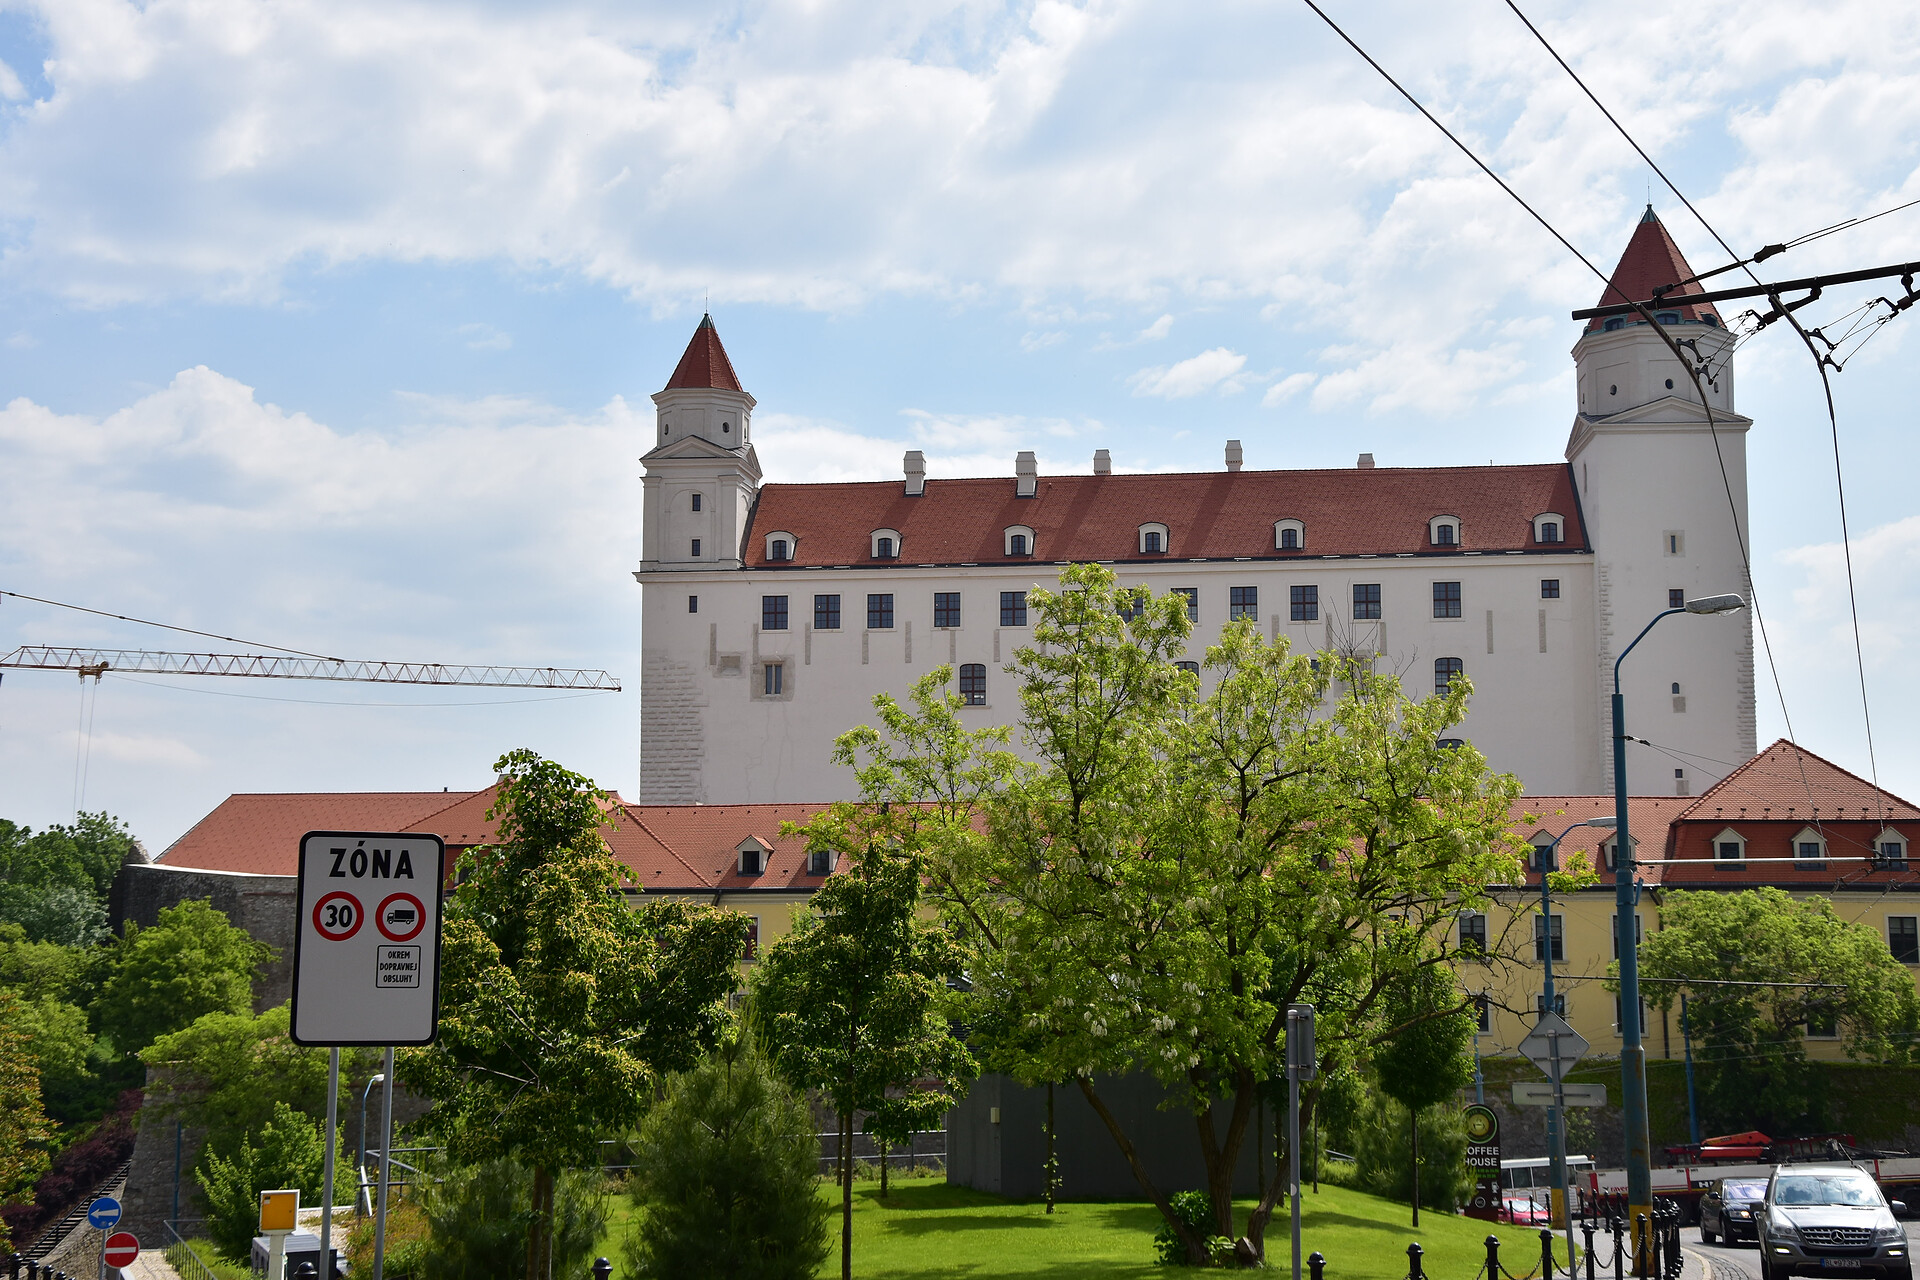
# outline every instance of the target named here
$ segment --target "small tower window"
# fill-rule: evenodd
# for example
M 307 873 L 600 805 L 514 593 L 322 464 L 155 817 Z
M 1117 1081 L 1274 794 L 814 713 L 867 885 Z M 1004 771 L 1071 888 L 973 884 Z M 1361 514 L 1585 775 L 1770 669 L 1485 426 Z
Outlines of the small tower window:
M 1608 332 L 1620 330 L 1625 326 L 1625 319 L 1622 317 L 1611 317 L 1606 319 L 1603 326 L 1603 330 Z
M 702 494 L 698 492 L 691 493 L 691 511 L 698 512 L 702 511 Z
M 723 422 L 722 427 L 724 433 L 730 433 L 730 423 Z
M 1676 311 L 1664 311 L 1656 313 L 1655 319 L 1659 325 L 1671 325 L 1681 323 L 1680 313 Z

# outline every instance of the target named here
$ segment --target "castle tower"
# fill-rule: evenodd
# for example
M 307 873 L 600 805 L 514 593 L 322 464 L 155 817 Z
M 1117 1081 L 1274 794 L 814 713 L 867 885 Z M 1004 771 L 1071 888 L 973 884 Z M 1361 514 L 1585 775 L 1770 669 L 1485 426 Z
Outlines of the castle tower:
M 736 568 L 742 566 L 742 541 L 762 474 L 751 443 L 751 416 L 756 400 L 742 389 L 709 314 L 703 317 L 665 388 L 652 397 L 657 409 L 654 446 L 641 460 L 645 468 L 642 570 Z
M 1599 718 L 1604 786 L 1612 787 L 1609 699 L 1614 659 L 1671 600 L 1728 592 L 1751 594 L 1740 541 L 1751 543 L 1748 521 L 1745 440 L 1752 421 L 1735 413 L 1732 338 L 1713 306 L 1685 301 L 1704 289 L 1694 284 L 1666 292 L 1654 317 L 1701 366 L 1711 424 L 1688 373 L 1654 327 L 1635 315 L 1592 320 L 1574 347 L 1579 405 L 1566 450 L 1595 556 Z M 1630 785 L 1636 794 L 1698 794 L 1756 751 L 1755 694 L 1751 613 L 1723 616 L 1681 616 L 1662 622 L 1622 669 L 1628 734 L 1657 743 L 1675 755 L 1629 745 Z M 1650 206 L 1630 239 L 1599 305 L 1650 300 L 1656 288 L 1690 279 L 1694 273 Z

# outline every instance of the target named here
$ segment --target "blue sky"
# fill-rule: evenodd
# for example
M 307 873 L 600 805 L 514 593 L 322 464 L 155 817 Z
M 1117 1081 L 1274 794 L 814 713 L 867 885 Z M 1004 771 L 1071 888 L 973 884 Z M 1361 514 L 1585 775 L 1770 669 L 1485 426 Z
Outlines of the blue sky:
M 1560 458 L 1572 416 L 1571 309 L 1593 302 L 1599 286 L 1299 6 L 1242 2 L 553 4 L 236 0 L 0 2 L 0 588 L 343 656 L 605 667 L 629 680 L 620 696 L 549 698 L 504 692 L 108 677 L 86 704 L 73 676 L 10 672 L 0 684 L 0 815 L 41 825 L 84 805 L 123 814 L 156 852 L 231 791 L 474 787 L 508 747 L 532 745 L 631 795 L 637 774 L 638 470 L 650 405 L 705 305 L 758 404 L 756 440 L 771 478 L 881 477 L 917 446 L 935 475 L 1006 474 L 1023 447 L 1053 470 L 1085 470 L 1101 446 L 1125 469 L 1213 467 L 1232 436 L 1255 466 L 1545 461 Z M 1750 248 L 1920 197 L 1920 17 L 1906 4 L 1704 0 L 1678 33 L 1665 13 L 1540 1 L 1525 8 L 1734 245 Z M 1336 3 L 1329 10 L 1598 263 L 1610 269 L 1648 196 L 1651 176 L 1499 1 Z M 1741 350 L 1738 403 L 1750 415 L 1754 567 L 1795 732 L 1809 747 L 1868 772 L 1839 565 L 1831 449 L 1811 360 L 1776 326 Z M 1910 315 L 1884 328 L 1836 380 L 1882 780 L 1920 795 L 1920 745 L 1909 727 L 1920 505 L 1898 460 L 1910 452 Z M 1920 209 L 1806 246 L 1771 264 L 1785 275 L 1920 258 Z M 186 638 L 3 600 L 0 641 L 198 648 Z M 1705 233 L 1657 186 L 1651 198 L 1698 269 L 1721 261 Z M 1836 292 L 1802 314 L 1825 324 L 1873 295 Z M 1762 742 L 1785 731 L 1763 666 Z

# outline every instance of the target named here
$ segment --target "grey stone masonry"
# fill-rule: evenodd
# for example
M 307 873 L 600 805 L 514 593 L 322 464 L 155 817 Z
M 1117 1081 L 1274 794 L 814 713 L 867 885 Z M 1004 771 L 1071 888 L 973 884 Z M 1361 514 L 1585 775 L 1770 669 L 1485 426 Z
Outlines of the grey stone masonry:
M 170 867 L 162 863 L 130 864 L 123 866 L 113 885 L 111 926 L 119 934 L 128 920 L 147 928 L 156 923 L 160 911 L 188 900 L 204 899 L 257 940 L 275 948 L 276 954 L 254 992 L 255 1012 L 276 1006 L 290 997 L 296 903 L 295 877 L 258 875 Z

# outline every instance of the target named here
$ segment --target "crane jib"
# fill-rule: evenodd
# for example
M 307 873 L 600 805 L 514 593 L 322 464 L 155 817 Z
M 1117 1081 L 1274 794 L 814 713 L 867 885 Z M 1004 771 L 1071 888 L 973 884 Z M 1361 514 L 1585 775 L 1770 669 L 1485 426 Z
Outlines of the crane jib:
M 200 675 L 377 683 L 571 689 L 620 692 L 619 680 L 603 670 L 372 661 L 339 661 L 318 658 L 222 653 L 199 653 L 22 646 L 0 658 L 0 668 L 67 670 L 97 677 L 107 671 L 171 675 Z

